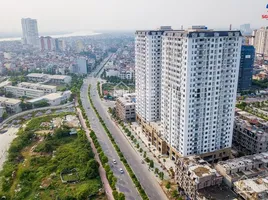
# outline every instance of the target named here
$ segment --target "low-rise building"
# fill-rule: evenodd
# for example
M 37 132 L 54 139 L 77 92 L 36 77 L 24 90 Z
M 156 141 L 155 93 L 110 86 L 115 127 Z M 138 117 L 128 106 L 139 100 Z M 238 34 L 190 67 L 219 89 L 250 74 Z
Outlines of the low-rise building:
M 268 151 L 268 123 L 264 120 L 260 119 L 257 117 L 244 111 L 240 111 L 236 110 L 236 115 L 234 120 L 233 141 L 233 145 L 237 150 L 246 154 L 249 155 Z
M 50 82 L 57 84 L 70 84 L 72 79 L 71 76 L 61 75 L 51 75 L 49 76 Z
M 198 191 L 207 187 L 210 187 L 216 185 L 220 185 L 222 182 L 222 176 L 214 169 L 212 169 L 209 163 L 197 156 L 191 156 L 187 157 L 182 157 L 178 159 L 176 163 L 175 178 L 180 190 L 183 190 L 190 199 L 198 199 Z
M 47 80 L 49 76 L 50 75 L 38 73 L 31 73 L 27 75 L 27 79 L 30 81 L 37 82 L 43 82 Z
M 56 84 L 68 84 L 70 83 L 72 79 L 71 76 L 61 75 L 53 75 L 37 73 L 31 73 L 27 75 L 27 77 L 29 81 L 38 82 L 46 82 L 44 81 L 48 82 L 49 81 Z
M 248 179 L 244 180 L 236 181 L 234 184 L 234 191 L 242 197 L 243 199 L 248 200 L 267 200 L 268 198 L 268 177 L 264 177 L 264 178 L 259 177 L 259 178 Z
M 133 94 L 126 94 L 122 96 L 124 97 L 118 97 L 116 101 L 116 111 L 117 115 L 121 120 L 126 121 L 135 121 L 136 116 L 135 111 L 135 106 L 136 102 L 135 99 L 136 95 L 132 93 Z
M 18 87 L 26 88 L 31 89 L 44 91 L 45 94 L 54 93 L 57 91 L 57 86 L 47 85 L 42 84 L 38 83 L 37 83 L 22 82 L 18 84 Z
M 64 91 L 66 92 L 61 92 L 48 94 L 44 96 L 30 100 L 28 102 L 33 104 L 38 103 L 42 101 L 45 101 L 51 105 L 49 106 L 56 106 L 66 102 L 70 98 L 71 94 L 71 92 L 69 91 Z
M 13 86 L 6 86 L 5 89 L 6 93 L 10 93 L 15 97 L 20 97 L 35 98 L 40 97 L 46 94 L 45 93 L 45 92 L 41 90 L 32 89 L 19 87 Z
M 225 161 L 219 161 L 216 165 L 215 167 L 219 173 L 223 176 L 223 181 L 230 187 L 232 187 L 234 182 L 238 181 L 244 178 L 253 178 L 259 176 L 263 176 L 268 175 L 268 169 L 267 171 L 268 163 L 268 152 L 263 153 L 251 155 L 249 156 L 245 156 L 238 158 L 232 159 Z
M 16 113 L 21 112 L 21 108 L 20 106 L 21 100 L 11 98 L 1 97 L 0 98 L 0 106 L 5 107 L 7 112 L 12 113 Z

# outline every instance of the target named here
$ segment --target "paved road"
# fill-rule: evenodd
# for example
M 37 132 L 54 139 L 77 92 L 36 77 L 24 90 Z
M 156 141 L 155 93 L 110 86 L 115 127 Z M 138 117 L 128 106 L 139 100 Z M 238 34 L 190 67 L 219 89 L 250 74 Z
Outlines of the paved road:
M 141 160 L 140 158 L 135 151 L 130 145 L 127 140 L 122 134 L 119 129 L 110 118 L 107 112 L 102 105 L 102 104 L 97 92 L 97 88 L 96 84 L 98 80 L 97 79 L 92 77 L 88 77 L 86 82 L 84 83 L 89 84 L 91 84 L 91 97 L 98 112 L 105 122 L 112 135 L 114 136 L 115 140 L 123 153 L 129 164 L 133 170 L 141 184 L 145 190 L 150 199 L 155 200 L 164 200 L 168 199 L 155 178 L 148 170 L 148 166 L 144 164 L 141 164 Z
M 71 107 L 73 106 L 73 102 L 69 102 L 69 103 L 62 105 L 55 106 L 51 106 L 39 108 L 29 110 L 18 113 L 13 115 L 6 119 L 2 122 L 0 124 L 0 128 L 2 128 L 2 126 L 10 121 L 11 121 L 17 118 L 18 117 L 20 117 L 28 114 L 33 112 L 47 110 L 59 109 L 67 107 Z
M 90 131 L 87 126 L 85 121 L 82 115 L 80 108 L 77 108 L 78 115 L 82 126 L 86 133 L 87 138 L 90 142 L 91 147 L 95 156 L 94 155 L 95 160 L 99 163 L 99 172 L 103 186 L 105 190 L 106 196 L 107 196 L 109 200 L 114 200 L 114 198 L 112 192 L 113 192 L 111 187 L 106 176 L 106 174 L 105 170 L 102 165 L 98 154 L 94 144 L 90 136 Z
M 99 142 L 102 147 L 102 148 L 109 160 L 109 164 L 114 173 L 118 180 L 116 185 L 120 192 L 124 193 L 126 197 L 127 200 L 141 200 L 141 198 L 133 182 L 132 181 L 119 157 L 106 133 L 99 121 L 93 109 L 91 108 L 90 103 L 88 97 L 88 92 L 89 82 L 85 79 L 84 82 L 80 92 L 81 100 L 82 104 L 84 108 L 90 123 L 91 127 L 94 131 L 95 132 Z M 106 58 L 102 63 L 95 71 L 97 71 L 102 67 L 106 60 Z M 121 168 L 123 169 L 125 173 L 121 174 L 119 170 Z M 117 164 L 113 164 L 113 159 L 117 160 Z

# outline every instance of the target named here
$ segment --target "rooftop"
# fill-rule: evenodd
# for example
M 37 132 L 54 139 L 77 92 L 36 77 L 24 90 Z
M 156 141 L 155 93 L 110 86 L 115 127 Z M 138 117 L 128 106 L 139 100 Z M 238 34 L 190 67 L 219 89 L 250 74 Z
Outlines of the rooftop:
M 125 105 L 134 105 L 136 102 L 136 94 L 134 93 L 130 93 L 128 94 L 124 94 L 123 97 L 119 97 L 116 99 Z
M 190 172 L 191 172 L 192 176 L 197 177 L 204 177 L 213 174 L 219 175 L 220 176 L 215 169 L 212 169 L 209 163 L 208 163 L 204 160 L 197 156 L 189 156 L 187 157 L 183 157 L 178 159 L 179 161 L 178 163 L 183 165 L 186 166 L 187 170 Z
M 3 86 L 11 85 L 11 81 L 5 81 L 0 83 L 0 88 L 5 87 Z
M 38 87 L 50 89 L 54 89 L 58 86 L 46 85 L 38 83 L 32 83 L 26 82 L 22 82 L 17 85 L 20 87 L 34 87 L 32 88 Z
M 241 190 L 242 190 L 247 193 L 251 194 L 255 193 L 259 193 L 268 192 L 268 177 L 263 177 L 265 178 L 255 178 L 243 180 L 237 181 L 234 184 L 235 186 Z
M 64 95 L 66 93 L 71 93 L 70 91 L 66 91 L 64 92 L 50 93 L 51 94 L 44 95 L 44 96 L 29 100 L 28 101 L 29 103 L 33 103 L 44 100 L 52 101 L 62 97 L 62 95 Z
M 31 77 L 42 78 L 47 76 L 47 74 L 35 73 L 31 73 L 27 75 L 27 77 Z
M 243 166 L 253 165 L 255 163 L 268 163 L 268 152 L 263 152 L 263 153 L 251 155 L 240 157 L 241 158 L 230 159 L 226 161 L 219 161 L 217 165 L 223 166 L 222 167 L 226 170 L 230 170 Z M 258 166 L 257 164 L 256 166 Z
M 11 98 L 1 97 L 0 96 L 0 101 L 1 103 L 5 102 L 11 104 L 17 104 L 21 102 L 21 100 Z
M 256 120 L 245 120 L 238 116 L 235 116 L 235 124 L 240 126 L 241 127 L 246 129 L 251 132 L 257 134 L 255 135 L 260 135 L 267 136 L 268 138 L 268 132 L 267 132 L 262 128 L 258 122 L 257 118 Z
M 54 79 L 64 79 L 69 77 L 71 76 L 59 75 L 50 75 L 49 78 Z

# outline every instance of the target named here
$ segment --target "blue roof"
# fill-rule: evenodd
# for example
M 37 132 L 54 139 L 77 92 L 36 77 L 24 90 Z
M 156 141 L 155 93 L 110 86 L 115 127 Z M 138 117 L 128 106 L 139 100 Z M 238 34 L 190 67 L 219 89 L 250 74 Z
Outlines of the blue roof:
M 267 10 L 268 8 L 268 3 L 266 6 Z

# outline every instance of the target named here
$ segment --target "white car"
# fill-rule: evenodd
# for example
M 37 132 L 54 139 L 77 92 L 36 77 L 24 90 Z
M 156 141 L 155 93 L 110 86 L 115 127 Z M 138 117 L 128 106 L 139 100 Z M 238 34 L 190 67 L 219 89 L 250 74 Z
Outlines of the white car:
M 114 159 L 113 158 L 113 163 L 116 164 L 117 164 L 116 160 Z
M 124 172 L 122 168 L 119 169 L 119 170 L 122 175 Z

